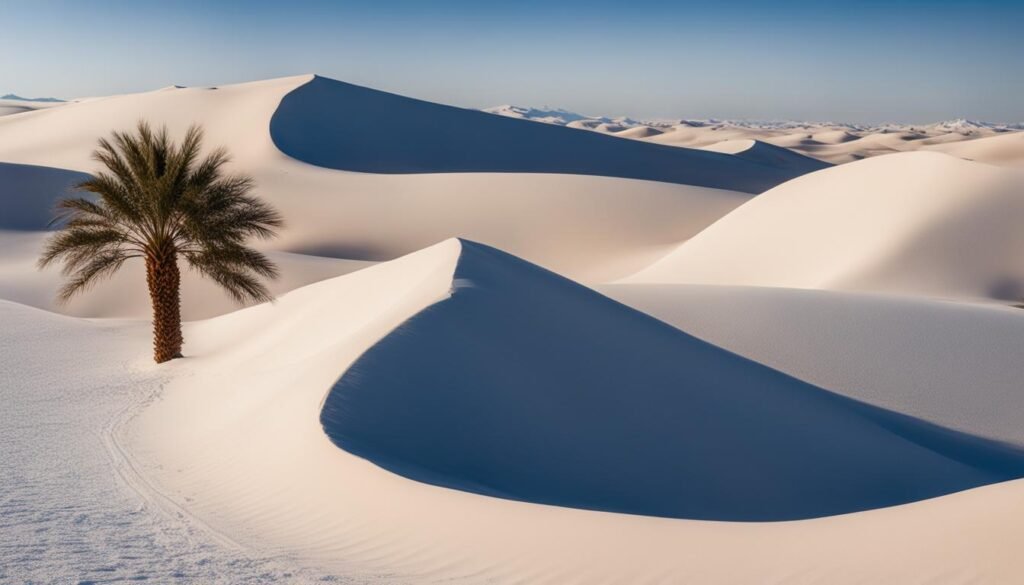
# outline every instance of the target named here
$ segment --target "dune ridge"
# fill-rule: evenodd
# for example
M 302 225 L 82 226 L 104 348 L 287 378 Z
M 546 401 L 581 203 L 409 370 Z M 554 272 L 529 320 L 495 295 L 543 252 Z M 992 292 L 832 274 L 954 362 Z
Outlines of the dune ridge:
M 285 154 L 314 165 L 341 170 L 381 173 L 497 172 L 551 173 L 597 175 L 649 180 L 758 193 L 800 174 L 793 170 L 702 151 L 668 148 L 635 141 L 622 141 L 587 132 L 575 132 L 557 125 L 539 124 L 510 117 L 430 103 L 317 76 L 285 95 L 270 121 L 270 132 L 275 145 Z

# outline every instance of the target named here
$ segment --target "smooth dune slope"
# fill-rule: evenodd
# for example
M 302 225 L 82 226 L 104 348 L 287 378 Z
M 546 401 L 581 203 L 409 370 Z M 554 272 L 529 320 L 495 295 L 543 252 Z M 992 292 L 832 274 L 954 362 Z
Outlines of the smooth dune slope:
M 994 164 L 1013 165 L 1024 165 L 1024 132 L 1012 132 L 968 141 L 934 144 L 923 148 L 949 154 L 961 158 Z
M 342 170 L 382 173 L 486 172 L 554 173 L 596 175 L 650 180 L 759 193 L 801 173 L 791 169 L 707 152 L 663 147 L 635 141 L 623 141 L 588 132 L 426 102 L 316 76 L 284 97 L 269 124 L 273 141 L 285 154 L 315 165 Z
M 1020 380 L 1024 378 L 1024 361 L 1020 360 L 1016 341 L 1024 335 L 1024 311 L 999 305 L 931 300 L 917 297 L 848 292 L 760 287 L 656 284 L 621 284 L 598 286 L 599 291 L 715 345 L 848 397 L 958 430 L 1024 448 L 1024 431 L 1018 416 L 1024 408 L 1024 394 L 1020 390 Z
M 420 481 L 495 496 L 563 506 L 683 518 L 719 520 L 789 520 L 838 514 L 900 504 L 1017 477 L 1024 472 L 1024 457 L 1012 450 L 843 398 L 707 344 L 581 286 L 493 248 L 462 241 L 451 297 L 416 315 L 361 356 L 327 395 L 320 422 L 336 444 L 385 468 Z
M 1024 232 L 1018 228 L 1024 219 L 1024 194 L 1020 172 L 962 160 L 936 153 L 916 152 L 876 158 L 821 171 L 790 182 L 757 197 L 713 225 L 658 262 L 628 278 L 624 282 L 722 284 L 881 291 L 952 297 L 1019 298 L 1024 292 Z

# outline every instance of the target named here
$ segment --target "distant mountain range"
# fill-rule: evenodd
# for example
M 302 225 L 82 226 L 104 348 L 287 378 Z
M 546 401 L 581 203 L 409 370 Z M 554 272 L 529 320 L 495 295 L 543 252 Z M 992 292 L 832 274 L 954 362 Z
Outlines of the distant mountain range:
M 764 121 L 760 120 L 700 119 L 670 119 L 638 120 L 627 117 L 588 116 L 559 108 L 538 108 L 510 105 L 500 105 L 482 110 L 494 114 L 554 124 L 594 129 L 600 126 L 626 128 L 642 126 L 665 129 L 681 126 L 701 127 L 710 126 L 724 126 L 757 129 L 771 129 L 775 130 L 815 128 L 844 128 L 855 131 L 883 132 L 888 130 L 927 129 L 966 133 L 976 130 L 1024 130 L 1024 123 L 994 123 L 964 119 L 957 119 L 921 125 L 891 123 L 875 125 L 863 125 L 846 123 L 781 120 Z
M 60 99 L 51 97 L 31 98 L 22 97 L 15 94 L 7 94 L 0 97 L 0 99 L 21 101 L 40 102 L 56 103 L 66 101 Z

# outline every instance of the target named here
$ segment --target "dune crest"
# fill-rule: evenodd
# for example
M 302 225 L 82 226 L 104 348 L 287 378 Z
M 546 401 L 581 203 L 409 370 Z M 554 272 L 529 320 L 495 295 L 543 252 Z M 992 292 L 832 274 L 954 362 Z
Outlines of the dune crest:
M 590 132 L 578 132 L 562 127 L 427 102 L 315 76 L 312 80 L 290 92 L 281 101 L 270 122 L 270 132 L 276 146 L 291 157 L 319 166 L 341 170 L 380 173 L 506 172 L 580 174 L 649 180 L 758 193 L 800 174 L 792 169 L 748 162 L 717 153 L 672 148 L 635 141 L 624 141 Z

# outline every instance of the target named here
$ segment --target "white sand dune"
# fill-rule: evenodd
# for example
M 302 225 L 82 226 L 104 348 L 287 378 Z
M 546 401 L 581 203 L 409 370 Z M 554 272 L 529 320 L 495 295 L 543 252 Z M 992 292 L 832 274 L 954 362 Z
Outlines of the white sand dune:
M 726 153 L 754 162 L 792 169 L 800 174 L 804 174 L 827 168 L 832 165 L 817 159 L 805 156 L 791 150 L 757 140 L 733 139 L 701 147 L 704 150 Z
M 755 140 L 791 150 L 809 157 L 835 164 L 840 164 L 880 155 L 919 149 L 929 146 L 983 140 L 1006 134 L 1021 134 L 1022 124 L 992 124 L 961 119 L 925 125 L 893 124 L 870 126 L 836 123 L 724 120 L 639 121 L 626 118 L 589 117 L 564 111 L 505 106 L 485 110 L 500 115 L 608 133 L 610 129 L 616 136 L 643 139 L 653 142 L 691 148 L 704 148 L 717 143 L 741 140 Z M 1017 164 L 1020 158 L 1018 144 L 1008 139 L 994 142 L 988 147 L 979 147 L 978 157 L 971 157 L 971 147 L 962 152 L 956 148 L 948 149 L 951 154 L 973 160 Z
M 859 139 L 860 137 L 848 131 L 848 130 L 839 129 L 837 130 L 829 130 L 816 133 L 812 136 L 813 140 L 821 144 L 836 144 L 843 143 Z
M 355 150 L 365 152 L 376 139 L 380 149 L 406 140 L 383 139 L 373 123 L 362 126 L 368 135 L 332 134 L 348 119 L 364 119 L 345 115 L 347 90 L 368 109 L 382 96 L 414 108 L 439 109 L 457 118 L 463 115 L 547 130 L 595 141 L 611 155 L 639 148 L 638 153 L 648 153 L 649 145 L 412 100 L 306 76 L 216 88 L 171 89 L 73 103 L 30 115 L 0 117 L 0 161 L 88 172 L 96 167 L 88 157 L 97 140 L 113 128 L 130 129 L 140 117 L 166 124 L 178 134 L 194 121 L 204 125 L 210 145 L 230 145 L 235 168 L 254 175 L 261 195 L 283 212 L 287 225 L 281 238 L 271 244 L 273 250 L 374 261 L 396 257 L 449 237 L 463 236 L 494 244 L 571 275 L 591 279 L 607 279 L 635 271 L 742 203 L 749 195 L 720 189 L 606 177 L 557 174 L 491 173 L 369 174 L 316 167 L 281 153 L 267 130 L 283 97 L 310 84 L 313 95 L 301 91 L 293 96 L 305 110 L 278 120 L 279 138 L 295 149 L 308 148 L 320 141 L 326 153 L 345 154 L 340 141 L 328 150 L 322 140 L 356 140 Z M 420 135 L 425 150 L 463 150 L 464 146 L 443 135 Z M 725 160 L 721 176 L 728 178 L 753 164 L 716 154 Z M 3 200 L 21 196 L 10 185 L 0 182 Z M 613 160 L 575 158 L 580 164 L 615 165 Z M 758 164 L 754 176 L 783 173 Z M 321 124 L 321 133 L 309 135 L 304 124 Z M 672 162 L 692 156 L 671 152 Z M 674 172 L 686 173 L 673 163 Z
M 954 157 L 1016 165 L 1020 134 L 965 121 L 921 127 L 684 122 L 647 127 L 626 119 L 589 119 L 558 110 L 503 109 L 498 115 L 443 106 L 309 75 L 213 88 L 180 88 L 84 100 L 0 116 L 0 300 L 0 338 L 0 397 L 14 419 L 0 428 L 0 582 L 194 579 L 201 582 L 316 582 L 349 578 L 371 583 L 746 583 L 1015 582 L 1023 572 L 1024 463 L 1017 344 L 1024 322 L 1016 309 L 964 300 L 1024 297 L 1024 197 L 1020 172 Z M 177 137 L 194 121 L 206 127 L 209 146 L 229 146 L 233 168 L 255 176 L 260 195 L 283 212 L 288 226 L 265 250 L 283 269 L 278 301 L 237 311 L 212 284 L 184 276 L 185 359 L 151 366 L 148 321 L 79 320 L 26 307 L 51 309 L 59 273 L 35 271 L 52 201 L 94 168 L 89 152 L 111 129 L 131 129 L 139 118 L 166 124 Z M 137 264 L 60 311 L 80 316 L 146 318 L 150 308 Z M 628 278 L 599 288 L 630 308 L 529 262 L 593 283 Z M 832 169 L 823 161 L 842 162 L 886 155 Z
M 451 296 L 412 318 L 360 357 L 327 395 L 320 421 L 334 443 L 383 467 L 419 481 L 501 497 L 580 508 L 710 520 L 790 520 L 872 509 L 951 492 L 1024 474 L 1024 457 L 891 413 L 846 400 L 699 341 L 576 284 L 491 248 L 462 241 Z M 828 444 L 814 441 L 828 432 Z
M 970 440 L 830 394 L 696 340 L 556 276 L 486 248 L 450 240 L 417 254 L 295 291 L 277 302 L 189 326 L 192 358 L 171 365 L 171 382 L 131 425 L 131 446 L 146 472 L 172 501 L 183 502 L 214 530 L 234 535 L 242 543 L 371 576 L 387 571 L 386 581 L 515 583 L 525 577 L 537 583 L 652 580 L 739 583 L 809 571 L 831 583 L 960 573 L 978 578 L 1012 575 L 1019 568 L 1014 525 L 1004 515 L 1024 506 L 1018 482 L 1005 483 L 904 506 L 808 521 L 761 524 L 683 521 L 583 511 L 483 497 L 403 479 L 333 445 L 316 419 L 325 416 L 329 431 L 374 441 L 370 459 L 405 443 L 425 455 L 462 436 L 454 470 L 476 469 L 479 453 L 503 454 L 511 472 L 560 460 L 573 474 L 590 463 L 592 473 L 604 474 L 618 450 L 631 448 L 591 435 L 605 447 L 579 462 L 560 447 L 583 438 L 578 432 L 605 415 L 613 436 L 630 424 L 641 424 L 644 432 L 702 433 L 719 438 L 653 446 L 657 454 L 674 445 L 685 468 L 701 461 L 717 469 L 715 475 L 692 474 L 698 486 L 724 480 L 707 498 L 754 508 L 767 501 L 748 491 L 784 471 L 812 482 L 865 464 L 906 487 L 975 476 L 1003 449 Z M 353 418 L 335 419 L 338 396 L 356 384 L 391 395 L 393 389 L 414 392 L 389 406 L 378 433 Z M 589 394 L 568 384 L 541 392 L 493 378 L 494 371 L 475 365 L 512 359 L 547 365 L 545 370 L 511 369 L 520 376 L 543 371 L 534 384 L 558 375 L 569 381 L 587 371 Z M 642 382 L 646 369 L 629 367 L 629 358 L 678 370 L 684 392 L 651 393 Z M 441 317 L 455 309 L 473 327 L 474 306 L 486 310 L 485 325 L 531 333 L 484 337 Z M 393 352 L 416 345 L 425 356 L 396 369 L 392 387 L 382 386 Z M 763 429 L 768 435 L 735 435 L 709 424 L 732 408 L 745 429 Z M 802 432 L 812 433 L 793 449 L 809 458 L 785 464 L 767 447 L 798 438 Z M 615 351 L 615 359 L 603 358 L 599 348 L 633 344 L 649 334 L 659 341 L 642 352 Z M 751 410 L 726 397 L 743 388 L 774 397 Z M 603 476 L 631 490 L 660 488 L 640 475 Z M 837 484 L 838 494 L 809 490 L 801 497 L 818 502 L 862 493 Z M 374 396 L 350 395 L 352 414 L 372 415 Z M 847 479 L 876 494 L 894 485 L 854 474 Z M 600 379 L 617 368 L 639 374 L 608 395 L 616 380 Z M 739 466 L 729 463 L 745 441 L 748 449 L 767 449 Z M 445 364 L 472 374 L 431 382 Z M 677 405 L 668 409 L 632 400 L 636 392 Z M 755 460 L 773 468 L 772 473 L 744 480 Z M 572 341 L 580 346 L 552 353 L 545 344 Z M 895 560 L 894 545 L 922 561 Z M 658 467 L 657 477 L 677 472 L 675 464 Z M 538 444 L 556 427 L 560 440 Z M 622 339 L 589 331 L 626 331 Z M 513 401 L 479 402 L 493 393 Z M 698 391 L 721 383 L 724 394 Z M 830 423 L 816 433 L 819 414 Z M 675 486 L 694 495 L 702 487 Z M 745 563 L 723 562 L 741 554 Z M 783 492 L 800 484 L 776 485 Z M 416 462 L 439 463 L 428 455 Z M 958 526 L 955 535 L 939 526 Z
M 1022 132 L 1005 129 L 981 128 L 969 130 L 957 130 L 945 125 L 923 127 L 877 128 L 856 129 L 844 126 L 812 125 L 797 129 L 748 126 L 720 123 L 704 126 L 680 126 L 647 139 L 652 142 L 695 148 L 707 147 L 723 141 L 756 140 L 784 148 L 809 157 L 835 164 L 842 164 L 877 156 L 921 149 L 937 149 L 968 159 L 997 162 L 1015 162 L 1019 159 L 1017 144 L 1014 140 L 1007 139 L 991 143 L 991 147 L 978 146 L 985 151 L 972 157 L 970 148 L 961 151 L 952 144 L 986 142 L 1002 136 L 1022 136 Z M 951 145 L 947 149 L 936 145 Z
M 788 170 L 753 164 L 716 153 L 661 147 L 634 141 L 617 141 L 594 133 L 574 132 L 556 125 L 542 124 L 426 102 L 320 77 L 316 77 L 285 95 L 269 123 L 272 140 L 285 154 L 315 165 L 342 170 L 382 173 L 486 172 L 564 173 L 642 179 L 758 193 L 797 175 Z M 614 133 L 622 127 L 602 122 L 595 130 Z
M 924 147 L 928 150 L 943 152 L 961 158 L 995 164 L 1024 166 L 1024 132 L 1014 132 L 995 135 L 968 141 L 962 141 L 937 143 Z
M 664 131 L 660 129 L 649 126 L 636 126 L 638 127 L 628 128 L 620 131 L 615 134 L 617 137 L 634 138 L 640 139 L 644 138 L 648 138 L 662 134 Z
M 625 280 L 629 282 L 722 284 L 880 291 L 947 297 L 1018 299 L 1024 292 L 1024 232 L 1017 228 L 1024 219 L 1024 198 L 1020 173 L 935 153 L 917 152 L 871 159 L 807 175 L 757 197 L 694 237 L 661 260 Z

